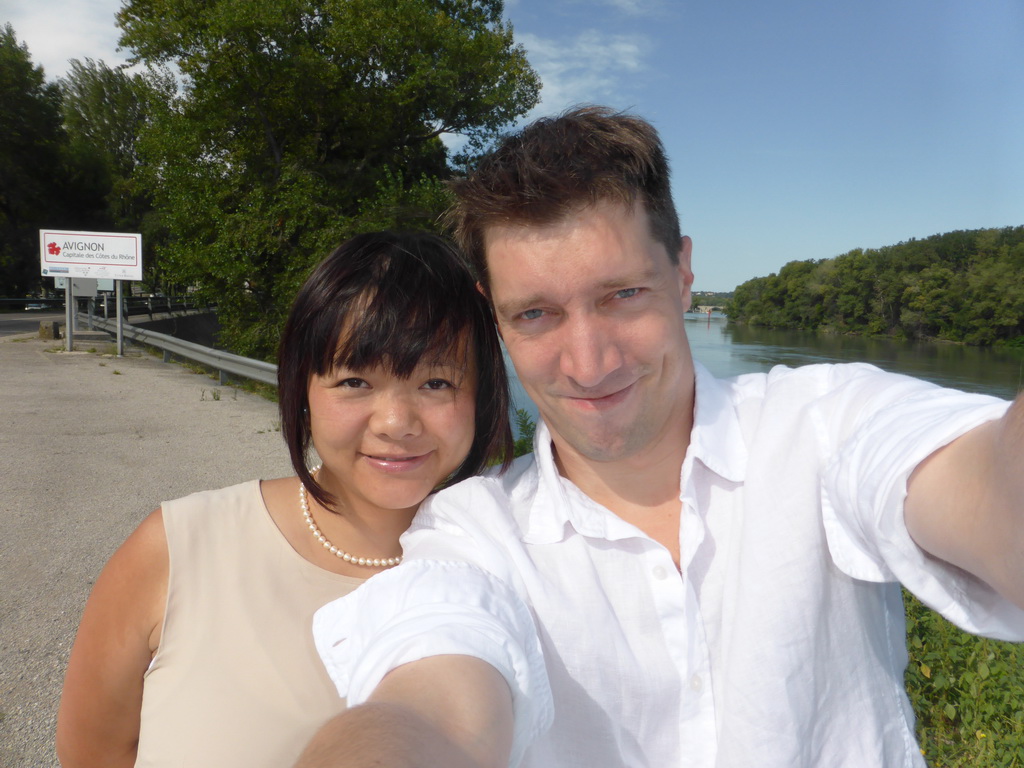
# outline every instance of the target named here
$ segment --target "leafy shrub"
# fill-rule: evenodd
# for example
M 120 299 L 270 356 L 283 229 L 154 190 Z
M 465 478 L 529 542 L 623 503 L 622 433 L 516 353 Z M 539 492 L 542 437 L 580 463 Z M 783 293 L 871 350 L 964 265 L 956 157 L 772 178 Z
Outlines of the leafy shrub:
M 514 416 L 515 428 L 518 435 L 514 444 L 514 456 L 518 457 L 532 452 L 536 425 L 528 412 L 524 409 L 518 408 Z
M 1024 646 L 974 636 L 963 632 L 907 594 L 905 598 L 907 609 L 907 637 L 910 659 L 905 679 L 917 719 L 917 734 L 928 765 L 938 768 L 1024 768 Z

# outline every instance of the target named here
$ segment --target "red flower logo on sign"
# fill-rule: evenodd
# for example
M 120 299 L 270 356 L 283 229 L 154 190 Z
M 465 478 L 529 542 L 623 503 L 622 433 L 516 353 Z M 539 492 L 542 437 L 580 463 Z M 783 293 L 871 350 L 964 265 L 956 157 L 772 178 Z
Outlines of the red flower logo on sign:
M 54 242 L 48 243 L 48 251 L 49 255 L 53 255 L 55 256 L 60 254 L 61 248 Z

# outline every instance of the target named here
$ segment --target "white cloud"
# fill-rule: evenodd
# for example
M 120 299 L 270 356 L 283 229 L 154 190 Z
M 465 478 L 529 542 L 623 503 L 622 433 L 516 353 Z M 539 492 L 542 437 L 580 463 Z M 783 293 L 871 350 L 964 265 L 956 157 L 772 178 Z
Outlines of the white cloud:
M 604 0 L 605 4 L 626 13 L 636 15 L 643 14 L 655 9 L 660 3 L 655 0 L 625 0 Z
M 10 23 L 19 42 L 27 45 L 33 64 L 43 66 L 47 80 L 51 81 L 66 74 L 69 68 L 68 60 L 90 58 L 103 61 L 112 66 L 124 63 L 126 52 L 117 52 L 117 41 L 121 32 L 116 26 L 115 15 L 121 4 L 119 0 L 49 0 L 45 2 L 23 2 L 19 0 L 0 0 L 0 18 Z
M 545 38 L 529 33 L 518 35 L 518 40 L 525 48 L 531 65 L 537 70 L 542 82 L 541 102 L 528 118 L 543 114 L 553 114 L 575 104 L 611 101 L 615 99 L 628 76 L 636 75 L 646 68 L 645 53 L 650 47 L 642 36 L 609 34 L 595 30 L 585 30 L 570 40 Z
M 532 111 L 519 120 L 520 125 L 542 116 L 557 114 L 570 106 L 586 103 L 606 103 L 617 108 L 631 105 L 614 104 L 624 86 L 626 77 L 642 72 L 646 68 L 645 51 L 650 47 L 641 36 L 613 35 L 594 30 L 586 30 L 569 40 L 542 37 L 528 33 L 516 34 L 516 41 L 524 46 L 530 63 L 538 73 L 542 81 L 541 100 Z M 465 146 L 465 138 L 456 135 L 442 134 L 441 138 L 451 153 Z
M 666 4 L 665 0 L 567 0 L 567 4 L 577 6 L 587 6 L 593 13 L 593 5 L 603 5 L 614 9 L 625 14 L 634 16 L 655 14 L 664 10 Z M 518 2 L 507 2 L 506 5 L 518 6 Z

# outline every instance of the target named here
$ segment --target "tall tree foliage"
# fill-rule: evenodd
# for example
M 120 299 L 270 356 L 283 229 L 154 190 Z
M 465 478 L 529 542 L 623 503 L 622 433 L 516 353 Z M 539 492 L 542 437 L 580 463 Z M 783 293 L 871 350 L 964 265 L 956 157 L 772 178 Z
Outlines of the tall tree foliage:
M 60 94 L 56 85 L 46 84 L 42 68 L 32 64 L 27 47 L 19 43 L 11 25 L 7 24 L 0 32 L 0 178 L 0 295 L 21 296 L 39 286 L 38 228 L 53 225 L 63 180 L 63 148 L 65 140 L 60 113 Z
M 0 30 L 0 237 L 0 295 L 18 296 L 38 291 L 43 285 L 39 274 L 38 229 L 47 228 L 136 231 L 144 214 L 133 176 L 136 168 L 133 147 L 144 91 L 154 91 L 150 81 L 107 68 L 102 62 L 73 62 L 71 74 L 62 81 L 46 83 L 42 68 L 33 65 L 27 47 L 19 43 L 10 24 Z
M 440 137 L 444 132 L 464 135 L 471 149 L 481 145 L 536 103 L 539 82 L 503 18 L 501 0 L 128 0 L 118 15 L 123 40 L 138 61 L 175 67 L 181 76 L 181 91 L 155 112 L 153 123 L 144 129 L 140 147 L 147 164 L 147 179 L 171 238 L 163 251 L 177 276 L 217 297 L 226 342 L 238 352 L 269 356 L 286 306 L 309 266 L 344 237 L 369 226 L 430 224 L 444 201 L 438 180 L 448 173 L 447 153 Z
M 133 75 L 120 68 L 111 68 L 103 62 L 85 58 L 85 62 L 72 60 L 69 74 L 59 82 L 63 93 L 63 107 L 65 126 L 73 140 L 88 144 L 101 153 L 115 172 L 129 178 L 138 163 L 136 138 L 145 121 L 148 88 L 142 75 Z
M 166 71 L 152 69 L 142 73 L 130 73 L 121 68 L 111 68 L 103 62 L 88 59 L 84 61 L 72 60 L 69 74 L 60 80 L 64 126 L 68 136 L 69 153 L 78 158 L 80 167 L 91 170 L 97 176 L 96 188 L 103 191 L 96 199 L 97 208 L 93 217 L 92 229 L 122 232 L 141 232 L 143 237 L 145 276 L 153 287 L 162 282 L 160 269 L 154 257 L 154 246 L 163 236 L 158 217 L 154 214 L 151 196 L 141 182 L 138 138 L 148 121 L 154 105 L 163 103 L 176 92 L 173 77 Z
M 731 319 L 756 325 L 873 334 L 887 334 L 911 339 L 934 338 L 980 345 L 1008 343 L 1024 346 L 1024 243 L 1024 226 L 998 229 L 958 231 L 866 251 L 858 249 L 831 259 L 788 263 L 776 274 L 747 281 L 736 289 L 729 311 Z

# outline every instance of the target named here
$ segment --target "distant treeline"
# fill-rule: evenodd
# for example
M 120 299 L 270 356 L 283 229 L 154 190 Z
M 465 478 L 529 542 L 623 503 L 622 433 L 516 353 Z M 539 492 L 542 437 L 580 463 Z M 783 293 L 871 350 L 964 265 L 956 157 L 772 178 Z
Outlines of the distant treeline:
M 694 291 L 692 294 L 692 306 L 695 307 L 701 306 L 724 307 L 733 299 L 733 292 Z
M 788 262 L 778 274 L 752 279 L 737 287 L 728 311 L 731 320 L 761 326 L 891 336 L 912 339 L 940 339 L 976 345 L 1009 344 L 1024 346 L 1024 227 L 951 232 L 871 250 L 857 249 L 830 259 Z

